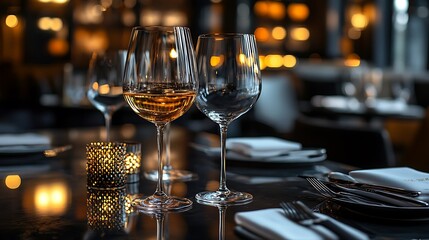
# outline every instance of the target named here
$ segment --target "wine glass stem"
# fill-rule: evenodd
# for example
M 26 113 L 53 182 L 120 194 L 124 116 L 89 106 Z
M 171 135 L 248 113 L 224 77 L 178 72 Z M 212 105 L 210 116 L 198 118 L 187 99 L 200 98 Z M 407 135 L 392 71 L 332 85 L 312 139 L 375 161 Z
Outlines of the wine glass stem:
M 106 142 L 109 142 L 110 140 L 110 131 L 112 115 L 111 112 L 108 111 L 104 113 L 105 123 L 106 138 Z
M 220 127 L 221 147 L 221 166 L 220 179 L 220 183 L 218 191 L 225 192 L 229 191 L 226 185 L 226 147 L 227 129 L 227 125 L 225 125 L 221 124 Z
M 162 240 L 166 239 L 164 233 L 164 215 L 160 214 L 158 214 L 156 215 L 157 229 L 157 240 Z
M 164 148 L 164 132 L 165 124 L 156 124 L 157 132 L 157 136 L 158 156 L 158 181 L 155 193 L 155 195 L 160 196 L 165 195 L 163 187 L 163 163 L 162 159 Z
M 171 164 L 170 163 L 170 123 L 167 123 L 165 126 L 165 131 L 164 129 L 165 135 L 165 153 L 166 153 L 165 157 L 165 161 L 164 170 L 171 170 L 172 168 Z

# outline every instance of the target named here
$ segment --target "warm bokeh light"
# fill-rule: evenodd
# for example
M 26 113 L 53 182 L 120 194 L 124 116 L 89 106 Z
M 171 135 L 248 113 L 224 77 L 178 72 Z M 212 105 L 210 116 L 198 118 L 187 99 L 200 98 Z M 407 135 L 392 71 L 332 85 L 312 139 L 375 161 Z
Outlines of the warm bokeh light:
M 158 25 L 161 23 L 162 15 L 159 11 L 149 10 L 142 10 L 140 14 L 140 24 L 143 25 Z
M 247 59 L 245 55 L 243 54 L 239 54 L 238 57 L 238 62 L 241 64 L 245 64 L 247 61 Z
M 167 12 L 163 17 L 163 25 L 168 26 L 183 26 L 187 25 L 188 22 L 186 14 L 182 12 L 176 11 L 169 11 L 171 12 Z
M 50 18 L 48 17 L 43 17 L 38 20 L 38 25 L 39 29 L 44 30 L 49 30 L 50 28 Z
M 99 87 L 98 92 L 101 94 L 109 94 L 110 90 L 110 86 L 108 84 L 104 84 L 100 86 Z
M 307 19 L 309 15 L 309 9 L 307 5 L 303 3 L 292 3 L 288 5 L 287 12 L 290 19 L 294 21 L 303 21 Z
M 69 44 L 66 40 L 58 38 L 54 38 L 54 39 L 49 40 L 48 45 L 48 51 L 51 55 L 58 56 L 63 56 L 67 54 L 69 49 Z
M 6 27 L 7 25 L 9 28 L 13 28 L 17 26 L 19 22 L 17 16 L 15 15 L 8 15 L 5 20 Z
M 43 17 L 38 20 L 38 25 L 39 29 L 44 30 L 60 31 L 63 27 L 63 21 L 59 18 L 58 18 Z
M 296 65 L 297 61 L 296 57 L 292 55 L 285 55 L 283 58 L 283 65 L 288 68 L 292 68 Z
M 279 20 L 283 19 L 285 17 L 286 13 L 286 9 L 285 5 L 281 2 L 269 2 L 269 15 L 272 19 Z
M 356 67 L 360 65 L 360 57 L 356 54 L 351 54 L 349 55 L 345 58 L 344 65 L 350 67 Z
M 68 0 L 38 0 L 39 2 L 44 3 L 53 3 L 60 4 L 64 4 L 70 1 Z
M 367 24 L 368 24 L 368 20 L 366 16 L 364 14 L 360 13 L 354 13 L 351 18 L 351 22 L 352 26 L 359 29 L 363 29 L 366 28 Z
M 274 55 L 267 55 L 264 60 L 267 67 L 274 68 L 278 68 L 282 66 L 283 66 L 283 57 L 280 55 L 272 54 Z
M 278 26 L 276 27 L 274 27 L 272 31 L 272 37 L 277 40 L 281 40 L 285 39 L 286 35 L 286 29 L 284 27 Z
M 223 65 L 223 59 L 224 59 L 223 55 L 219 56 L 211 56 L 210 61 L 210 65 L 213 67 L 219 67 L 222 63 Z
M 291 35 L 292 39 L 296 40 L 297 41 L 305 41 L 309 39 L 310 35 L 310 33 L 308 29 L 304 27 L 299 27 L 291 30 Z
M 178 55 L 175 49 L 173 48 L 172 48 L 169 55 L 170 55 L 170 58 L 177 58 Z
M 57 182 L 58 183 L 46 184 L 40 185 L 35 188 L 34 197 L 34 206 L 37 213 L 43 215 L 61 215 L 65 213 L 67 208 L 68 203 L 69 195 L 68 189 L 65 183 Z
M 259 55 L 259 60 L 260 70 L 264 70 L 267 66 L 265 64 L 265 56 L 261 55 Z
M 263 16 L 267 15 L 269 10 L 268 10 L 269 8 L 268 3 L 265 1 L 259 1 L 255 3 L 254 7 L 254 11 L 256 15 Z
M 7 188 L 12 189 L 18 189 L 21 184 L 21 177 L 18 175 L 8 175 L 5 179 L 5 184 Z
M 258 27 L 257 29 L 256 27 L 254 34 L 256 38 L 256 40 L 260 42 L 264 42 L 268 41 L 270 37 L 270 33 L 267 28 L 262 27 Z

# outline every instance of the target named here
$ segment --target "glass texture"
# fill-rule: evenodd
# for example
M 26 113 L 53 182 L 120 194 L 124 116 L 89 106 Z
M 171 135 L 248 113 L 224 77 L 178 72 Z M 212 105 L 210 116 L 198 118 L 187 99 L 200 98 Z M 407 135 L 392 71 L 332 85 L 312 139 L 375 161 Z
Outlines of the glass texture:
M 254 35 L 250 34 L 206 34 L 199 36 L 197 44 L 197 65 L 199 76 L 199 88 L 196 101 L 197 108 L 220 126 L 221 146 L 221 161 L 220 184 L 218 191 L 210 191 L 199 193 L 195 196 L 198 202 L 212 204 L 243 204 L 252 201 L 252 195 L 248 193 L 230 191 L 226 185 L 226 164 L 225 160 L 226 152 L 225 148 L 228 125 L 251 109 L 259 97 L 262 87 L 258 53 Z
M 123 50 L 119 50 L 117 51 L 108 51 L 104 53 L 93 53 L 90 61 L 87 80 L 87 96 L 90 103 L 96 108 L 103 113 L 105 119 L 106 133 L 106 141 L 110 141 L 110 130 L 112 114 L 122 107 L 125 103 L 122 92 L 122 77 L 124 69 L 127 51 Z
M 144 199 L 137 199 L 132 203 L 138 208 L 148 211 L 174 211 L 190 207 L 193 203 L 189 199 L 170 196 L 164 191 L 163 182 L 164 130 L 168 123 L 182 116 L 192 105 L 195 99 L 198 85 L 195 58 L 190 30 L 185 27 L 174 27 L 153 26 L 149 27 L 135 27 L 132 31 L 128 51 L 123 82 L 123 93 L 126 101 L 135 113 L 144 119 L 155 124 L 157 131 L 158 159 L 158 183 L 154 194 Z

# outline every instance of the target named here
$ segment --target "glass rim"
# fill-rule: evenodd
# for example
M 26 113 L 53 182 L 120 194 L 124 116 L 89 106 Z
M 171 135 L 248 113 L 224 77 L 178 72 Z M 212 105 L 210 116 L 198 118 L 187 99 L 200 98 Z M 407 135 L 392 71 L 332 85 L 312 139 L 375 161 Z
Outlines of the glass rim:
M 255 35 L 251 33 L 237 33 L 227 32 L 225 33 L 207 33 L 199 35 L 198 38 L 214 38 L 218 37 L 223 38 L 239 38 L 249 36 L 249 37 L 253 37 Z
M 189 27 L 185 26 L 171 26 L 155 25 L 152 25 L 148 26 L 137 26 L 132 28 L 132 31 L 141 31 L 150 32 L 161 31 L 172 32 L 177 28 L 181 28 L 185 30 L 190 31 Z

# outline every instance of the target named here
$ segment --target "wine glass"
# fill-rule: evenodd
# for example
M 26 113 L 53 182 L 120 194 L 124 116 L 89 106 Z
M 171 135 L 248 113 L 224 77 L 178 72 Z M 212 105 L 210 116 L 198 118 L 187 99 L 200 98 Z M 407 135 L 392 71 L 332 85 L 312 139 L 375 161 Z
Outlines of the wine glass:
M 171 164 L 170 137 L 170 133 L 171 125 L 172 124 L 168 123 L 165 128 L 164 131 L 165 137 L 164 135 L 165 145 L 165 163 L 163 167 L 163 180 L 166 181 L 188 181 L 194 179 L 197 175 L 189 171 L 180 169 L 174 169 Z M 145 172 L 145 177 L 150 180 L 155 181 L 158 179 L 158 171 L 156 170 L 151 170 L 153 171 Z
M 182 116 L 192 105 L 195 99 L 198 86 L 196 66 L 190 30 L 184 27 L 149 26 L 151 27 L 136 27 L 132 29 L 123 82 L 123 90 L 126 101 L 139 116 L 155 124 L 157 131 L 158 159 L 158 180 L 155 193 L 147 198 L 135 200 L 133 204 L 138 208 L 148 211 L 171 211 L 180 210 L 191 206 L 193 202 L 188 199 L 169 196 L 165 193 L 163 185 L 163 171 L 164 131 L 166 124 Z
M 208 191 L 199 193 L 195 196 L 198 202 L 206 204 L 225 204 L 229 205 L 238 204 L 244 204 L 252 201 L 252 195 L 248 193 L 230 191 L 226 185 L 226 147 L 225 149 L 228 125 L 234 120 L 238 118 L 252 108 L 259 97 L 261 90 L 261 76 L 257 48 L 255 38 L 253 34 L 224 33 L 226 34 L 206 34 L 198 36 L 197 49 L 197 63 L 200 84 L 196 100 L 196 104 L 199 110 L 220 126 L 221 148 L 221 160 L 220 183 L 219 187 L 217 191 Z
M 122 92 L 122 76 L 124 69 L 127 51 L 123 50 L 114 51 L 98 52 L 94 52 L 91 58 L 88 71 L 87 84 L 87 96 L 92 105 L 102 112 L 104 116 L 106 129 L 106 142 L 110 141 L 110 131 L 111 121 L 113 113 L 122 107 L 125 103 Z

